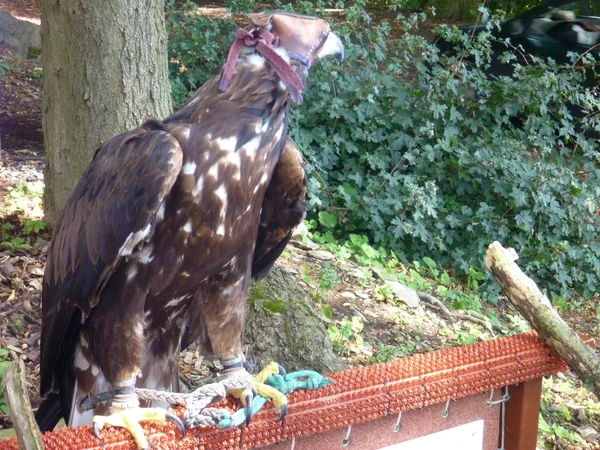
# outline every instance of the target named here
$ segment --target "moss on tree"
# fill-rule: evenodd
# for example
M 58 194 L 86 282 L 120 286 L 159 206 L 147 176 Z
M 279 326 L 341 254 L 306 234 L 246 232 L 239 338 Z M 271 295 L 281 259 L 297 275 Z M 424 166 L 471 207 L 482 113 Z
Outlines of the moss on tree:
M 247 358 L 262 367 L 272 361 L 278 362 L 289 371 L 310 369 L 325 373 L 346 369 L 345 364 L 334 351 L 325 326 L 319 315 L 318 308 L 303 289 L 299 286 L 296 279 L 278 268 L 274 268 L 264 281 L 254 284 L 251 288 L 248 300 L 248 313 L 245 336 L 248 347 Z

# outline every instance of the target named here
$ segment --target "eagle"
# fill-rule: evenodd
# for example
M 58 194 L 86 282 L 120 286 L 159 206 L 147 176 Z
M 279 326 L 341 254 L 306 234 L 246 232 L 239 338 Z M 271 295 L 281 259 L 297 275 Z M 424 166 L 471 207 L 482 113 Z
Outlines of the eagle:
M 221 361 L 224 377 L 253 380 L 244 369 L 243 338 L 249 280 L 265 276 L 287 244 L 295 227 L 304 219 L 306 179 L 299 150 L 287 134 L 289 108 L 300 101 L 311 66 L 326 56 L 343 57 L 343 44 L 324 19 L 279 11 L 249 14 L 247 27 L 239 29 L 225 64 L 176 112 L 164 120 L 149 120 L 137 128 L 111 138 L 101 146 L 67 202 L 57 222 L 46 263 L 42 296 L 40 391 L 44 399 L 36 418 L 42 430 L 52 429 L 62 415 L 70 427 L 88 423 L 113 424 L 150 419 L 179 421 L 167 412 L 145 413 L 133 392 L 136 387 L 176 391 L 178 382 L 178 353 L 195 341 Z M 251 389 L 233 393 L 248 405 L 257 386 Z M 285 396 L 275 403 L 285 414 Z M 82 410 L 85 399 L 94 406 L 93 411 Z M 148 446 L 143 437 L 135 436 L 140 448 Z M 111 414 L 104 422 L 101 415 Z

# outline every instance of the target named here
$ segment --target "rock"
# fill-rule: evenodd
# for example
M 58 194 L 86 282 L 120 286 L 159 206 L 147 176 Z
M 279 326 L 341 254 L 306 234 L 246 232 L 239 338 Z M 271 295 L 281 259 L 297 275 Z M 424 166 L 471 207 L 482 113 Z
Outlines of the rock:
M 293 239 L 290 241 L 290 245 L 305 251 L 316 250 L 319 248 L 319 245 L 310 241 L 305 242 L 301 242 Z
M 246 324 L 245 343 L 249 349 L 246 356 L 248 360 L 256 362 L 260 369 L 272 361 L 278 362 L 289 371 L 309 369 L 324 373 L 346 369 L 345 364 L 334 351 L 325 325 L 321 319 L 321 314 L 314 302 L 299 285 L 295 278 L 287 274 L 281 268 L 274 268 L 265 280 L 252 286 L 248 301 L 248 311 Z
M 594 428 L 587 426 L 589 427 L 584 427 L 579 429 L 579 433 L 586 441 L 590 442 L 594 442 L 598 439 L 599 435 L 599 434 Z
M 0 10 L 0 45 L 8 48 L 25 59 L 27 59 L 31 49 L 33 49 L 41 47 L 40 26 L 25 20 L 20 20 L 14 17 L 8 11 Z
M 355 291 L 356 296 L 360 297 L 362 299 L 370 299 L 370 296 L 366 293 L 356 290 L 358 291 Z
M 39 360 L 40 354 L 40 350 L 38 349 L 31 349 L 27 354 L 27 359 L 31 360 L 29 361 L 38 362 Z
M 415 290 L 404 285 L 396 281 L 385 281 L 385 287 L 391 290 L 396 297 L 411 307 L 416 307 L 420 304 L 420 300 Z
M 363 322 L 367 323 L 369 322 L 366 318 L 361 312 L 356 309 L 352 309 L 352 312 L 354 316 L 360 317 Z
M 386 279 L 386 273 L 385 275 L 386 269 L 382 268 L 384 267 L 373 266 L 370 268 L 373 274 L 373 278 L 375 279 L 379 279 L 384 280 Z
M 42 277 L 44 276 L 44 272 L 40 267 L 34 266 L 29 272 L 29 274 L 35 276 Z
M 16 269 L 13 264 L 12 264 L 8 261 L 7 261 L 3 263 L 0 263 L 0 274 L 1 274 L 7 278 L 12 278 L 12 276 L 16 274 Z
M 336 257 L 331 253 L 326 251 L 320 250 L 316 250 L 308 252 L 308 255 L 313 258 L 316 259 L 324 261 L 329 261 L 334 259 Z
M 371 311 L 367 310 L 365 310 L 364 313 L 365 315 L 370 317 L 376 320 L 376 321 L 380 320 L 380 319 L 379 315 Z
M 351 292 L 345 291 L 346 292 L 342 292 L 339 294 L 342 298 L 346 299 L 353 300 L 357 298 L 357 296 Z
M 348 269 L 347 275 L 357 279 L 365 279 L 365 274 L 361 269 L 357 268 L 353 268 L 349 270 Z

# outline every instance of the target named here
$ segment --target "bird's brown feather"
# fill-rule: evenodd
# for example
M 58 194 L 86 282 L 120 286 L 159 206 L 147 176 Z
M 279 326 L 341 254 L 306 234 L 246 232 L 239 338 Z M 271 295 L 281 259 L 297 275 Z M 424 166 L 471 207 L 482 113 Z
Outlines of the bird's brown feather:
M 64 341 L 71 342 L 78 336 L 81 313 L 87 316 L 98 300 L 98 293 L 122 259 L 118 252 L 130 236 L 152 225 L 160 204 L 171 188 L 181 167 L 182 155 L 179 143 L 164 131 L 142 127 L 109 140 L 98 150 L 91 164 L 74 191 L 62 214 L 55 231 L 45 270 L 42 303 L 41 369 L 40 374 L 42 395 L 58 388 L 62 371 L 72 355 L 64 354 Z M 141 178 L 148 180 L 142 190 L 136 185 Z
M 301 154 L 294 141 L 288 137 L 266 192 L 262 205 L 261 220 L 253 259 L 252 276 L 256 279 L 260 280 L 266 275 L 276 260 L 280 256 L 291 236 L 293 231 L 302 221 L 305 215 L 306 183 L 306 176 L 302 162 Z

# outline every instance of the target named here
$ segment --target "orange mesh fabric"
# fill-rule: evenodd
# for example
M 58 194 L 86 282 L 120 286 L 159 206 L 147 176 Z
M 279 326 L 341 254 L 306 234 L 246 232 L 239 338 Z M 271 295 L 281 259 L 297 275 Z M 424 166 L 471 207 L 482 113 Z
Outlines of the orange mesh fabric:
M 267 407 L 254 417 L 250 426 L 241 429 L 219 430 L 211 428 L 189 430 L 181 441 L 173 425 L 162 427 L 147 424 L 143 426 L 155 449 L 235 450 L 249 449 L 298 437 L 310 435 L 365 422 L 397 413 L 472 395 L 557 373 L 568 369 L 567 364 L 533 332 L 524 334 L 411 356 L 392 362 L 349 370 L 332 374 L 335 383 L 314 391 L 303 390 L 290 393 L 288 413 L 283 422 L 275 422 L 278 414 Z M 63 429 L 43 434 L 45 449 L 105 449 L 116 450 L 137 448 L 128 432 L 113 427 L 102 431 L 102 443 L 94 437 L 90 425 L 73 429 Z M 0 441 L 0 450 L 17 450 L 17 440 L 13 438 Z M 230 399 L 219 405 L 233 409 L 238 407 Z M 183 411 L 178 408 L 177 412 L 180 416 Z

